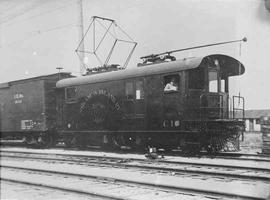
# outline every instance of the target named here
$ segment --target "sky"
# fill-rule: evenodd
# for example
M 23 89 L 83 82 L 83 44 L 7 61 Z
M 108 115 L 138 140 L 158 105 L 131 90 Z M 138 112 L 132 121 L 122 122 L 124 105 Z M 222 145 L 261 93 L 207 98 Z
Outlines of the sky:
M 266 9 L 264 0 L 154 0 L 82 0 L 83 6 L 83 19 L 84 31 L 89 25 L 93 15 L 114 19 L 120 27 L 132 37 L 138 44 L 127 68 L 136 67 L 141 56 L 194 46 L 241 39 L 246 36 L 249 42 L 243 43 L 235 43 L 182 52 L 174 55 L 178 58 L 204 56 L 211 54 L 226 54 L 240 60 L 244 65 L 246 70 L 243 75 L 231 78 L 230 91 L 232 95 L 240 94 L 246 98 L 246 109 L 270 109 L 270 16 L 270 12 Z M 80 63 L 75 51 L 81 39 L 79 22 L 80 17 L 79 0 L 0 0 L 0 82 L 4 82 L 58 72 L 56 67 L 62 67 L 64 71 L 79 75 Z

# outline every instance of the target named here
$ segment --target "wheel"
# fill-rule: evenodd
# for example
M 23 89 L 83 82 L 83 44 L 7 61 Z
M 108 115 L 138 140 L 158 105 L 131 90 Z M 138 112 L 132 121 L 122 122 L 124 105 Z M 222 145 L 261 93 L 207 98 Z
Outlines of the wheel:
M 54 137 L 53 139 L 52 135 L 42 133 L 42 134 L 39 135 L 37 139 L 37 146 L 43 148 L 48 148 L 52 146 L 54 142 Z
M 213 154 L 218 153 L 223 150 L 226 144 L 226 139 L 224 137 L 220 136 L 221 137 L 216 136 L 212 138 L 211 138 L 209 142 L 206 147 L 207 152 L 211 154 Z

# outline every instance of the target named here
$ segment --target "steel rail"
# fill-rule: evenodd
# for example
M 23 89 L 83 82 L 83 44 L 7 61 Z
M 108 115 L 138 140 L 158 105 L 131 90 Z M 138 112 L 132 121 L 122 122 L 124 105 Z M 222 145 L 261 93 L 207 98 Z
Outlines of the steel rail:
M 212 159 L 216 158 L 221 159 L 225 159 L 242 160 L 247 161 L 266 162 L 270 162 L 270 157 L 269 155 L 261 154 L 253 154 L 237 153 L 227 152 L 229 153 L 223 152 L 225 153 L 218 153 L 214 155 L 210 155 L 206 153 L 203 152 L 199 155 L 189 156 L 182 154 L 182 152 L 168 152 L 170 153 L 163 152 L 159 152 L 161 153 L 165 156 L 180 157 L 185 157 L 204 158 L 208 158 Z M 123 150 L 115 151 L 105 151 L 105 150 L 102 152 L 109 153 L 117 153 L 121 154 L 126 153 L 135 153 L 142 154 L 142 153 L 134 151 L 135 152 L 131 151 L 123 152 Z M 78 149 L 62 147 L 55 147 L 55 149 L 67 149 L 74 150 L 79 152 L 80 150 Z M 0 149 L 0 154 L 3 150 L 3 152 L 15 152 L 17 151 L 8 150 L 4 150 Z M 89 147 L 88 149 L 93 151 L 95 152 L 98 151 L 94 148 Z M 64 154 L 65 155 L 69 155 L 71 156 L 75 154 Z M 22 150 L 22 153 L 28 153 L 30 152 L 24 152 Z M 32 152 L 30 153 L 35 154 L 37 152 Z M 26 145 L 20 145 L 23 147 Z M 21 153 L 19 150 L 18 153 Z M 40 154 L 42 153 L 38 153 L 36 154 Z M 63 155 L 63 154 L 59 154 L 59 155 Z M 45 153 L 43 154 L 48 154 L 46 153 Z M 1 140 L 0 143 L 1 145 Z
M 18 170 L 31 171 L 48 174 L 48 173 L 56 175 L 60 175 L 77 177 L 93 179 L 100 180 L 107 180 L 120 183 L 131 184 L 143 186 L 147 186 L 153 188 L 155 188 L 172 191 L 185 192 L 196 194 L 201 194 L 217 196 L 225 197 L 229 198 L 233 198 L 240 199 L 238 198 L 249 199 L 256 199 L 260 200 L 263 198 L 257 197 L 251 197 L 249 196 L 232 194 L 224 192 L 213 191 L 207 190 L 203 190 L 191 188 L 187 188 L 175 186 L 171 186 L 154 183 L 140 182 L 132 180 L 127 180 L 122 178 L 116 179 L 111 180 L 113 179 L 107 177 L 101 176 L 97 176 L 81 174 L 77 174 L 68 172 L 63 172 L 52 170 L 48 170 L 36 169 L 30 168 L 18 167 L 3 165 L 1 163 L 0 167 L 3 168 L 17 169 Z M 125 200 L 127 199 L 125 198 L 121 198 Z M 96 194 L 99 195 L 101 194 Z
M 268 168 L 253 167 L 241 166 L 226 165 L 218 164 L 200 163 L 184 161 L 177 161 L 161 160 L 157 160 L 158 163 L 173 164 L 178 164 L 180 165 L 187 164 L 199 166 L 215 167 L 219 167 L 231 169 L 233 168 L 250 170 L 267 171 L 269 171 L 270 173 L 270 169 Z M 46 155 L 65 156 L 70 156 L 72 157 L 79 156 L 82 158 L 91 158 L 102 159 L 106 158 L 107 159 L 124 160 L 143 161 L 143 162 L 148 161 L 150 161 L 146 159 L 134 158 L 132 158 L 130 159 L 113 156 L 107 157 L 109 156 L 103 157 L 105 156 L 87 155 L 83 155 L 67 154 L 53 153 L 49 153 L 29 152 L 22 152 L 18 151 L 18 152 L 13 151 L 5 150 L 4 151 L 0 149 L 0 155 L 2 152 L 15 153 L 35 154 L 38 155 Z M 262 160 L 262 162 L 270 162 L 267 158 L 266 160 Z M 251 160 L 256 162 L 258 161 L 256 158 L 255 160 Z
M 127 200 L 126 198 L 122 198 L 106 195 L 98 194 L 93 192 L 89 192 L 77 190 L 74 190 L 66 188 L 61 187 L 51 186 L 47 184 L 41 184 L 39 183 L 37 184 L 24 181 L 15 180 L 13 179 L 1 178 L 1 181 L 6 181 L 16 183 L 27 185 L 38 187 L 48 188 L 51 189 L 63 191 L 67 192 L 74 193 L 82 195 L 87 195 L 92 196 L 99 197 L 103 199 L 114 200 Z
M 73 154 L 73 156 L 76 160 L 72 159 L 64 158 L 66 156 L 61 154 L 62 158 L 30 157 L 26 156 L 6 155 L 1 154 L 2 158 L 6 157 L 19 158 L 34 160 L 46 160 L 64 162 L 69 162 L 89 164 L 113 166 L 125 168 L 130 167 L 128 168 L 146 169 L 150 171 L 161 171 L 165 172 L 169 174 L 173 172 L 176 173 L 184 173 L 188 174 L 190 173 L 198 175 L 219 176 L 225 177 L 228 178 L 235 178 L 256 181 L 254 180 L 263 181 L 270 181 L 270 177 L 264 176 L 258 176 L 246 174 L 240 174 L 237 172 L 233 174 L 232 173 L 228 173 L 215 171 L 203 171 L 203 169 L 198 170 L 185 168 L 186 169 L 182 169 L 171 167 L 151 166 L 147 165 L 148 163 L 142 164 L 144 163 L 133 164 L 127 163 L 130 161 L 134 161 L 141 162 L 141 160 L 131 159 L 132 160 L 118 158 L 118 159 L 113 158 L 109 157 L 86 157 L 91 159 L 93 160 L 80 160 L 76 157 Z M 189 163 L 187 164 L 181 164 L 182 167 L 184 165 L 189 167 L 190 166 L 194 165 Z M 158 162 L 152 162 L 158 165 L 159 163 L 164 164 L 164 160 L 162 163 L 159 160 Z M 235 170 L 238 170 L 238 167 L 234 167 Z M 250 168 L 245 168 L 245 170 L 250 170 Z M 260 170 L 263 172 L 266 170 L 262 169 Z M 198 163 L 196 163 L 196 166 L 198 166 Z M 216 166 L 214 167 L 220 167 L 218 166 L 214 165 Z M 149 160 L 145 160 L 143 161 L 147 161 Z M 210 165 L 206 165 L 207 167 Z M 219 168 L 223 168 L 225 167 L 221 167 Z M 205 165 L 202 166 L 205 167 Z M 230 169 L 232 169 L 231 166 Z M 97 159 L 95 160 L 92 159 Z M 175 164 L 177 163 L 172 163 Z

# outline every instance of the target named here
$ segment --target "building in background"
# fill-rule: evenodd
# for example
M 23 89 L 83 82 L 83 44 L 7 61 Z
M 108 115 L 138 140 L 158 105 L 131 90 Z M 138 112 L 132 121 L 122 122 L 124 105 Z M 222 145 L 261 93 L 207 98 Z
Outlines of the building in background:
M 268 110 L 246 110 L 245 113 L 246 127 L 246 131 L 250 132 L 257 131 L 261 131 L 260 120 L 261 117 L 264 116 L 270 115 L 270 109 L 266 109 Z

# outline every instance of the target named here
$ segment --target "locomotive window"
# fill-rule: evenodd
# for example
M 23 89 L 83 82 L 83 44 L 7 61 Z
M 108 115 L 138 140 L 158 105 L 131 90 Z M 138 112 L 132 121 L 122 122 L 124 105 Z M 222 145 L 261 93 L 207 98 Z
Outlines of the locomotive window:
M 143 81 L 137 81 L 136 84 L 136 98 L 137 100 L 142 99 L 144 99 L 144 94 L 143 85 Z
M 209 92 L 218 92 L 218 76 L 217 71 L 209 71 Z
M 225 80 L 221 80 L 221 92 L 225 92 Z
M 76 88 L 74 87 L 68 87 L 70 88 L 65 88 L 65 98 L 66 100 L 70 100 L 75 99 L 76 95 Z
M 125 90 L 126 98 L 129 99 L 134 99 L 133 88 L 133 82 L 127 82 L 126 85 Z
M 164 77 L 164 92 L 177 91 L 179 90 L 179 85 L 180 79 L 178 74 L 176 75 L 169 75 Z

